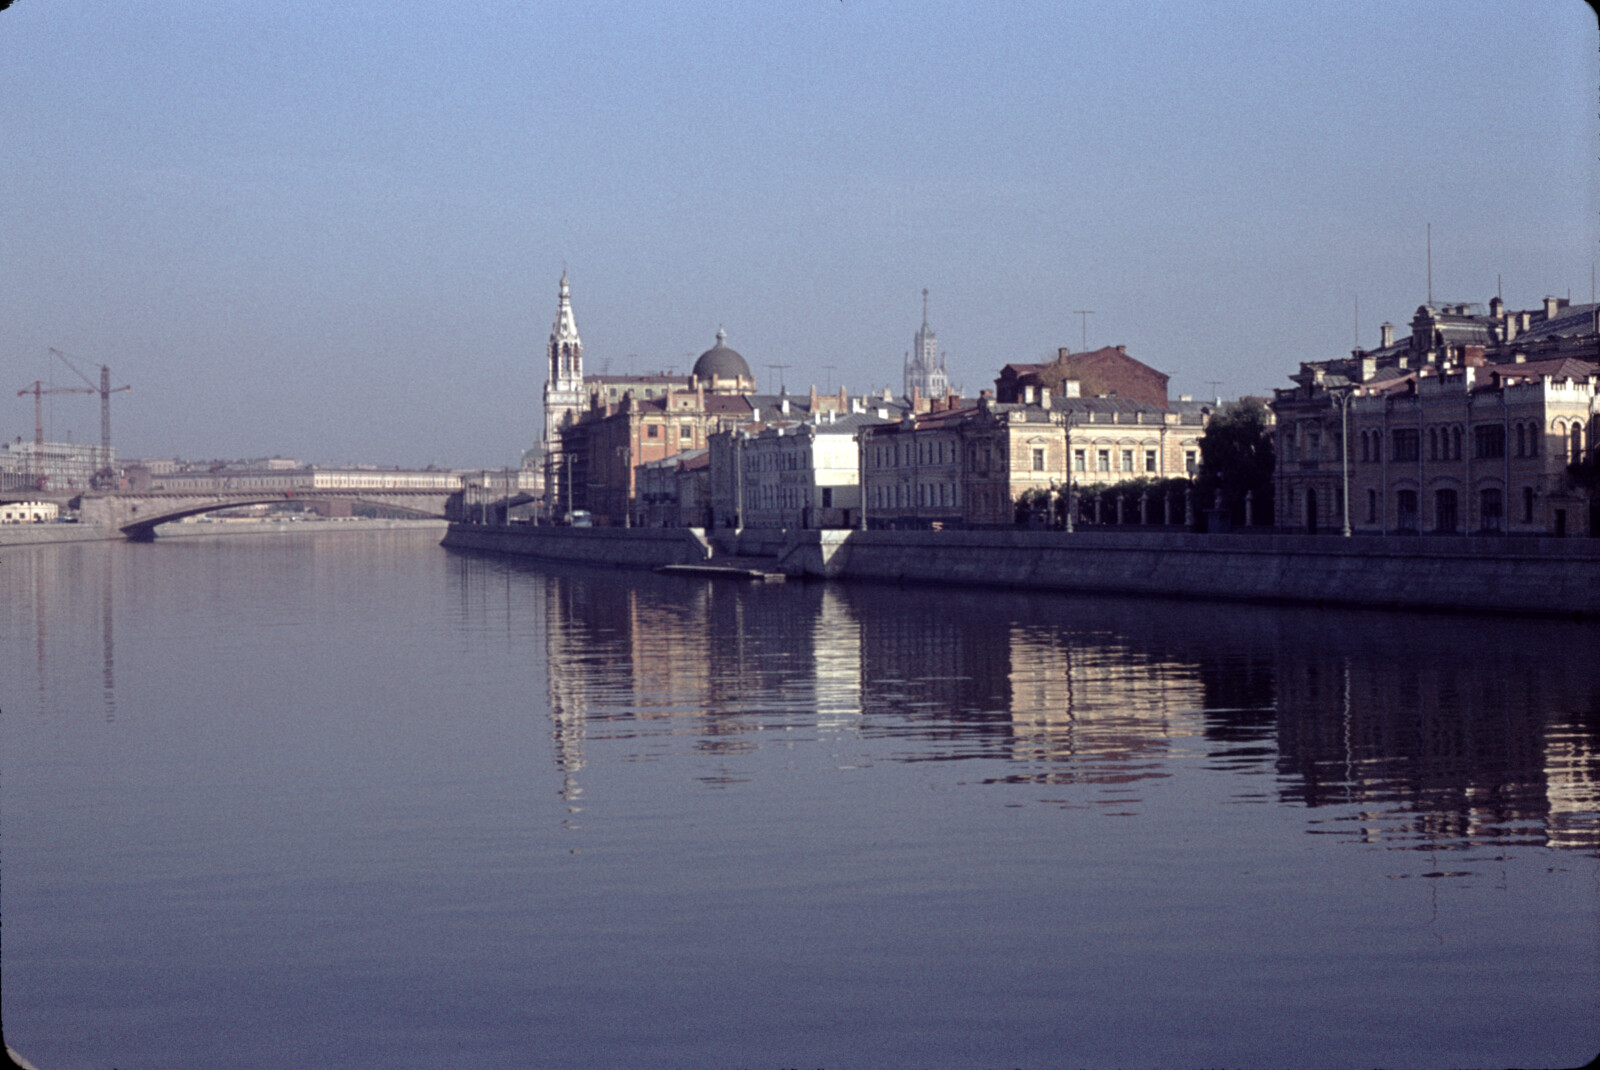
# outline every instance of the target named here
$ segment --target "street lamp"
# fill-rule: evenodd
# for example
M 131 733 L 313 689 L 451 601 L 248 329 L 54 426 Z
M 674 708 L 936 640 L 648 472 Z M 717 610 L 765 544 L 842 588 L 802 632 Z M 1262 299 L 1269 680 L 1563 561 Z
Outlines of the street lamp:
M 1065 531 L 1072 534 L 1075 529 L 1075 504 L 1073 484 L 1072 480 L 1074 459 L 1072 445 L 1072 437 L 1069 429 L 1066 438 L 1064 458 L 1065 481 L 1064 492 L 1064 502 L 1066 511 L 1065 524 Z
M 1341 493 L 1342 515 L 1342 537 L 1350 537 L 1352 533 L 1350 518 L 1348 417 L 1349 404 L 1357 389 L 1353 384 L 1329 388 L 1328 392 L 1338 405 L 1341 413 L 1341 466 L 1342 488 Z

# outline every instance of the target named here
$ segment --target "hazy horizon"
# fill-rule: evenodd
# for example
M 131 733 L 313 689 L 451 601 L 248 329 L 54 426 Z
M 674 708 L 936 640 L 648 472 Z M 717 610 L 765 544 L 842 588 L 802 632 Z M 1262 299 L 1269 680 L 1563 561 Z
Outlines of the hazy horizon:
M 1342 356 L 1357 342 L 1372 347 L 1385 320 L 1402 332 L 1428 291 L 1427 225 L 1435 300 L 1535 307 L 1547 293 L 1589 301 L 1600 230 L 1600 29 L 1581 0 L 1369 4 L 1103 5 L 811 0 L 791 4 L 351 5 L 20 0 L 0 13 L 0 126 L 12 157 L 0 180 L 7 404 L 0 438 L 32 437 L 31 383 L 80 384 L 49 347 L 112 369 L 114 442 L 122 456 L 253 457 L 451 467 L 511 465 L 540 436 L 543 350 L 565 268 L 589 371 L 685 371 L 722 326 L 766 389 L 790 389 L 899 390 L 901 362 L 922 319 L 922 289 L 954 382 L 973 395 L 1007 362 L 1045 359 L 1059 347 L 1089 346 L 1116 345 L 1171 376 L 1172 394 L 1269 394 L 1303 361 Z M 99 401 L 74 394 L 49 399 L 48 437 L 98 442 Z

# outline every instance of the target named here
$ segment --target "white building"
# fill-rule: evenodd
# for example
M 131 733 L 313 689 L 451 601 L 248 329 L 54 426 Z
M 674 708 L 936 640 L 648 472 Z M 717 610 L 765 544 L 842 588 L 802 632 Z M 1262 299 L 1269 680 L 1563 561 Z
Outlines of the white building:
M 582 361 L 582 343 L 577 331 L 571 305 L 569 284 L 564 270 L 559 284 L 557 313 L 547 344 L 546 379 L 543 392 L 545 488 L 556 488 L 563 460 L 561 429 L 577 422 L 587 406 Z
M 0 504 L 0 524 L 49 523 L 59 519 L 59 505 L 48 502 L 14 502 Z
M 866 413 L 815 413 L 810 421 L 777 422 L 743 438 L 738 451 L 742 472 L 743 521 L 746 527 L 787 529 L 848 528 L 860 518 L 860 460 L 856 434 L 863 426 L 885 422 L 878 416 Z

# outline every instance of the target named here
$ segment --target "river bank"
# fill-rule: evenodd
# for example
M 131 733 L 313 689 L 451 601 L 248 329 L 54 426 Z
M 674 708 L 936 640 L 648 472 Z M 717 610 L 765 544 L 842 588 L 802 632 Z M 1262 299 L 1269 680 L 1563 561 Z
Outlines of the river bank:
M 750 532 L 707 539 L 696 529 L 586 529 L 452 524 L 442 544 L 452 548 L 629 567 L 717 562 L 719 557 L 765 558 L 788 577 L 1023 588 L 1216 600 L 1600 617 L 1600 540 L 1488 537 L 1325 536 L 1119 532 L 957 531 L 846 531 Z

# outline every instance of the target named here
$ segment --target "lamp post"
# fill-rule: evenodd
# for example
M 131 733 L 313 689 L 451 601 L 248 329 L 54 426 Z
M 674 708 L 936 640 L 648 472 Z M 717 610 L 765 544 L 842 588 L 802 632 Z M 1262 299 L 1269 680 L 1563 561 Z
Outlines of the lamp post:
M 1072 534 L 1075 529 L 1075 505 L 1073 484 L 1072 480 L 1074 460 L 1072 446 L 1072 437 L 1069 429 L 1066 437 L 1064 459 L 1065 483 L 1063 490 L 1064 501 L 1066 513 L 1065 520 L 1065 531 Z
M 1350 519 L 1349 476 L 1348 413 L 1350 402 L 1355 392 L 1355 387 L 1351 385 L 1329 389 L 1329 394 L 1339 406 L 1341 417 L 1341 472 L 1342 536 L 1349 538 L 1352 534 Z

